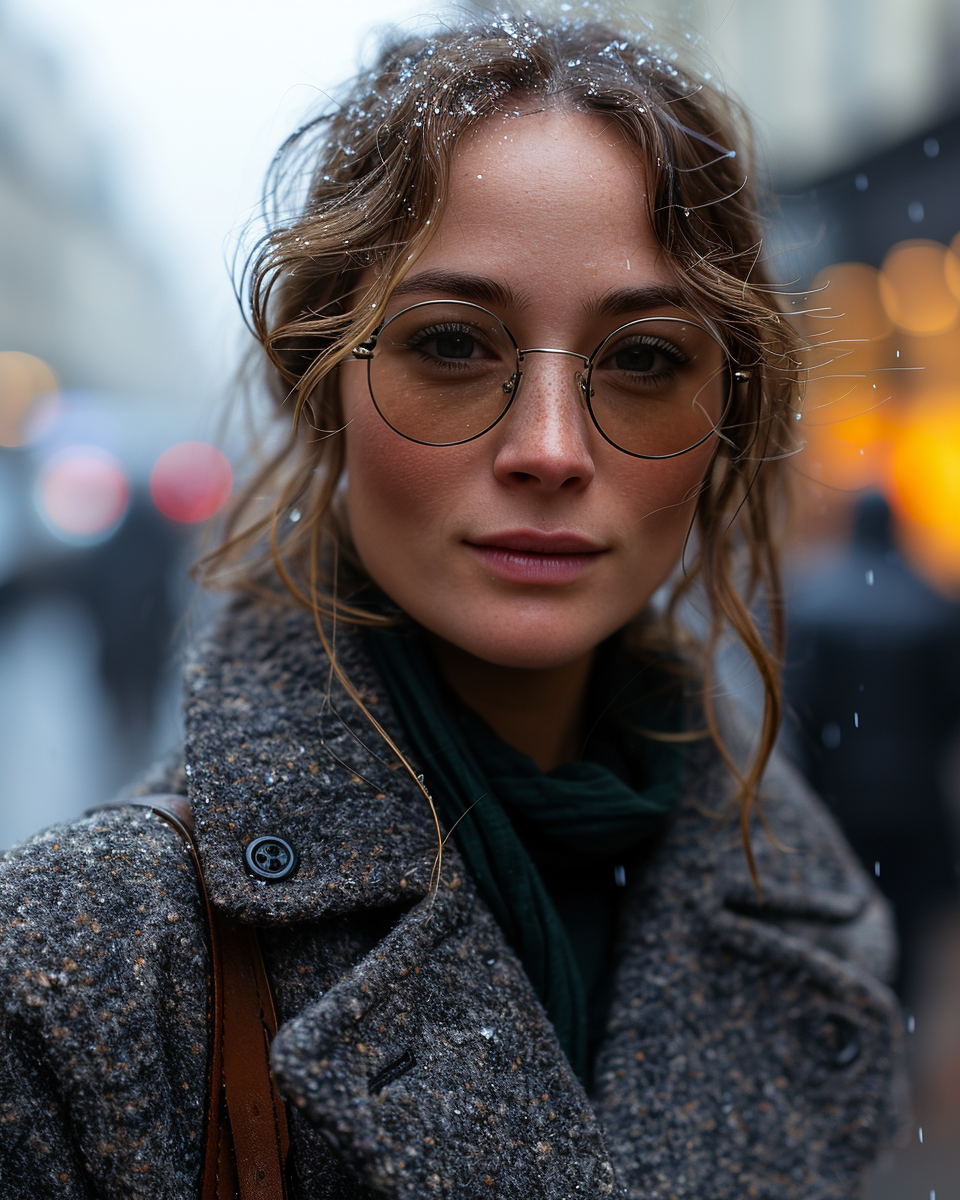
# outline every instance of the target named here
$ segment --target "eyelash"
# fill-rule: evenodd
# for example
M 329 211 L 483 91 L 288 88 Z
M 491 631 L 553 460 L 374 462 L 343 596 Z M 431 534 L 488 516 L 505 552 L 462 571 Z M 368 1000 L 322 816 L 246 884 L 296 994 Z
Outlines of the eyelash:
M 407 343 L 412 348 L 416 348 L 431 338 L 443 334 L 464 334 L 473 338 L 482 345 L 484 344 L 477 331 L 469 326 L 458 322 L 443 322 L 418 331 Z
M 627 350 L 637 347 L 651 348 L 661 351 L 676 367 L 684 366 L 690 361 L 688 356 L 673 343 L 651 335 L 638 336 L 636 340 L 628 342 L 613 351 L 614 355 L 621 350 Z
M 627 342 L 613 352 L 611 357 L 622 350 L 628 350 L 637 346 L 653 348 L 661 353 L 676 367 L 683 367 L 690 362 L 689 356 L 673 343 L 665 339 L 652 335 L 640 335 L 633 341 Z M 433 337 L 445 334 L 463 334 L 475 338 L 480 345 L 489 350 L 477 330 L 466 324 L 459 322 L 441 322 L 418 331 L 408 342 L 410 349 L 416 349 Z

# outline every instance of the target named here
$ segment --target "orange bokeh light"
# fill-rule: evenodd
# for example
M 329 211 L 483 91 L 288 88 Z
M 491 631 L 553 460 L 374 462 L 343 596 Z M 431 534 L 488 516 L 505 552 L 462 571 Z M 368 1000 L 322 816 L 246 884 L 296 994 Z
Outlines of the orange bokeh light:
M 28 354 L 16 351 L 2 351 L 0 355 L 0 446 L 12 448 L 22 445 L 27 438 L 27 429 L 30 417 L 39 401 L 56 395 L 58 388 L 56 377 L 50 367 L 40 359 Z
M 809 310 L 804 325 L 808 348 L 803 356 L 806 378 L 803 403 L 804 429 L 837 425 L 840 441 L 859 440 L 860 434 L 838 427 L 866 416 L 889 398 L 891 378 L 882 368 L 889 354 L 888 339 L 894 328 L 880 300 L 879 272 L 865 264 L 850 262 L 832 265 L 817 274 L 807 300 Z
M 819 272 L 814 279 L 808 301 L 809 314 L 807 320 L 809 331 L 814 341 L 869 341 L 887 336 L 892 330 L 892 323 L 881 301 L 878 271 L 864 263 L 848 262 L 832 265 Z
M 900 511 L 909 519 L 928 528 L 940 530 L 943 537 L 960 551 L 960 407 L 956 395 L 950 393 L 939 396 L 929 396 L 915 405 L 905 420 L 893 454 L 892 477 Z
M 923 240 L 911 240 L 896 244 L 885 257 L 880 274 L 880 297 L 888 316 L 898 327 L 911 334 L 923 335 L 942 333 L 955 324 L 960 313 L 960 301 L 948 285 L 947 271 L 949 251 L 940 243 Z
M 946 256 L 944 266 L 944 273 L 948 287 L 955 297 L 960 301 L 960 232 L 953 238 L 949 251 Z
M 799 460 L 802 470 L 812 480 L 843 491 L 853 491 L 880 484 L 887 475 L 892 433 L 890 420 L 883 410 L 875 408 L 849 417 L 817 425 L 807 423 L 805 431 L 806 443 Z
M 948 248 L 938 243 L 920 240 L 898 243 L 887 255 L 880 274 L 863 264 L 841 263 L 817 275 L 808 303 L 821 314 L 805 326 L 812 346 L 801 428 L 807 441 L 797 466 L 815 486 L 810 495 L 822 514 L 828 500 L 838 511 L 864 488 L 880 488 L 888 497 L 898 519 L 903 550 L 929 581 L 955 594 L 960 585 L 960 233 Z
M 960 397 L 955 391 L 928 395 L 911 407 L 893 452 L 891 465 L 892 503 L 903 524 L 908 548 L 920 567 L 934 582 L 954 588 L 960 581 Z

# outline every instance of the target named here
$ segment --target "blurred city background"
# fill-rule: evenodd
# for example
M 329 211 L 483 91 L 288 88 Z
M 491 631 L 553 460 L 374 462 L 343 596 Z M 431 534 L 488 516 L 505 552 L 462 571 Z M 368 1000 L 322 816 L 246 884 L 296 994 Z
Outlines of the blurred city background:
M 238 438 L 226 418 L 246 337 L 230 284 L 230 267 L 274 149 L 301 117 L 369 57 L 386 22 L 428 27 L 437 8 L 427 3 L 260 0 L 0 0 L 0 848 L 96 804 L 177 739 L 178 654 L 205 610 L 187 575 L 205 525 L 231 494 Z M 783 744 L 832 806 L 861 858 L 895 905 L 905 952 L 897 982 L 908 1024 L 916 1110 L 910 1136 L 873 1179 L 871 1200 L 960 1200 L 960 74 L 960 4 L 955 0 L 658 0 L 618 11 L 646 15 L 741 99 L 756 122 L 759 170 L 770 191 L 766 255 L 814 349 L 800 427 L 805 448 L 794 461 L 798 501 L 788 561 L 791 632 Z

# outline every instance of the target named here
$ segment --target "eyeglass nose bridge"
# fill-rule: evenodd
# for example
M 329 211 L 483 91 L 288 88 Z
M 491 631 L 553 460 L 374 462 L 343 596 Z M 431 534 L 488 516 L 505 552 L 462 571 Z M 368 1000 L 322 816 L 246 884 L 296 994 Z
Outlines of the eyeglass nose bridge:
M 576 352 L 565 349 L 549 348 L 533 348 L 519 350 L 518 355 L 521 362 L 527 354 L 542 353 L 560 354 L 574 357 L 580 360 L 585 366 L 589 364 L 590 360 L 589 356 L 585 356 Z
M 539 347 L 534 347 L 528 349 L 518 350 L 518 362 L 522 364 L 525 356 L 533 353 L 559 354 L 577 358 L 583 365 L 583 369 L 578 369 L 575 373 L 575 378 L 582 400 L 587 401 L 587 390 L 586 373 L 590 365 L 590 357 L 566 349 Z M 516 376 L 516 383 L 519 384 L 519 378 L 523 375 L 521 370 Z M 506 392 L 506 384 L 503 388 Z

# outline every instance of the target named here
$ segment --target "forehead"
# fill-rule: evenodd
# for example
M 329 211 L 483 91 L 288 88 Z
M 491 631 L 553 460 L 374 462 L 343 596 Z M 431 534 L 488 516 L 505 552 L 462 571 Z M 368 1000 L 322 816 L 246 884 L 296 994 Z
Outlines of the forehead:
M 490 273 L 492 269 L 551 287 L 573 278 L 623 284 L 639 283 L 641 274 L 664 282 L 668 275 L 647 216 L 645 171 L 639 152 L 610 120 L 598 114 L 532 108 L 487 119 L 469 133 L 452 160 L 448 192 L 435 236 L 417 265 L 422 269 L 451 265 Z

